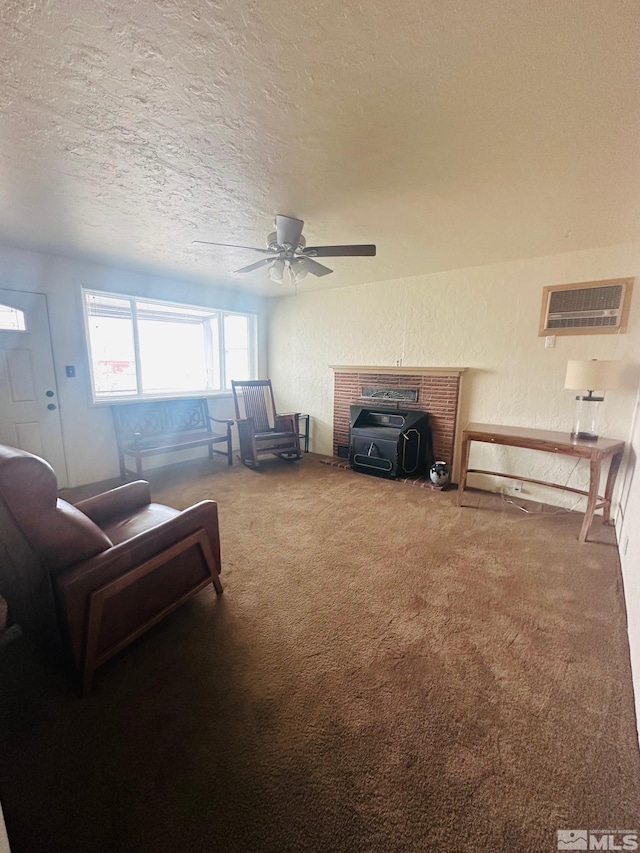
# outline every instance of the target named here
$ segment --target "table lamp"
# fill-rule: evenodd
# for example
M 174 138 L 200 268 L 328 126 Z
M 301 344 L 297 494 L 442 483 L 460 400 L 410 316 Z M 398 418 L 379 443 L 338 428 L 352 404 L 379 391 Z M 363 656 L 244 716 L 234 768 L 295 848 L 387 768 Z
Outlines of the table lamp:
M 623 363 L 616 361 L 602 361 L 594 360 L 572 360 L 568 362 L 564 388 L 576 390 L 586 389 L 589 393 L 576 395 L 576 405 L 573 426 L 571 434 L 573 438 L 588 440 L 596 440 L 598 436 L 597 424 L 600 404 L 604 399 L 604 395 L 598 397 L 593 394 L 593 390 L 604 391 L 619 387 Z

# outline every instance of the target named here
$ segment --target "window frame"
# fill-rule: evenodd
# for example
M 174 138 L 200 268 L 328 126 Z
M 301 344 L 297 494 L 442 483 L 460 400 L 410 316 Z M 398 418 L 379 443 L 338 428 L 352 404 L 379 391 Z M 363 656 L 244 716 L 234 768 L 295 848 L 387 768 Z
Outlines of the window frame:
M 248 347 L 249 379 L 256 379 L 258 374 L 258 316 L 255 312 L 230 310 L 213 306 L 179 302 L 81 286 L 80 293 L 85 335 L 85 347 L 90 383 L 91 400 L 94 406 L 106 406 L 146 401 L 187 398 L 197 396 L 210 398 L 231 396 L 231 387 L 226 371 L 224 321 L 226 316 L 240 316 L 247 319 L 248 329 Z M 173 391 L 164 393 L 142 391 L 142 367 L 138 323 L 138 307 L 140 303 L 156 305 L 160 307 L 193 310 L 195 319 L 201 318 L 203 324 L 215 320 L 217 328 L 217 348 L 214 334 L 205 334 L 205 350 L 211 358 L 205 365 L 207 378 L 213 380 L 217 371 L 220 387 L 177 392 Z M 96 393 L 94 363 L 89 325 L 90 315 L 88 309 L 89 305 L 87 297 L 91 295 L 128 301 L 130 307 L 135 365 L 136 392 L 113 392 L 107 396 Z M 208 312 L 210 316 L 206 317 L 203 312 Z

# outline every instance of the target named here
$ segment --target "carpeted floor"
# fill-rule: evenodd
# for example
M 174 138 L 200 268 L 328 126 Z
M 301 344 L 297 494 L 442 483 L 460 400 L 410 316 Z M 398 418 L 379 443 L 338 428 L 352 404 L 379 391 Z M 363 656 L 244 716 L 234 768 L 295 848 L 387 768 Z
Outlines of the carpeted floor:
M 469 492 L 471 507 L 456 509 L 456 492 L 432 492 L 333 468 L 308 455 L 299 463 L 265 462 L 260 472 L 214 463 L 181 466 L 151 477 L 154 499 L 181 507 L 208 497 L 219 500 L 225 593 L 218 599 L 210 587 L 97 672 L 92 695 L 78 699 L 61 674 L 42 663 L 20 636 L 0 647 L 0 795 L 14 852 L 165 851 L 376 853 L 443 851 L 483 853 L 556 851 L 557 828 L 640 828 L 640 773 L 620 572 L 612 531 L 595 521 L 592 544 L 577 543 L 581 515 L 546 511 L 527 515 L 493 495 Z

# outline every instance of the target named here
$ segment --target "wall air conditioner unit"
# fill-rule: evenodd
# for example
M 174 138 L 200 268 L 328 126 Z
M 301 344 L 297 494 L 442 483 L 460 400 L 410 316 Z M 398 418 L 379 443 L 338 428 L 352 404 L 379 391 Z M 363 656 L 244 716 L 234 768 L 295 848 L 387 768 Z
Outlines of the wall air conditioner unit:
M 608 280 L 544 287 L 540 319 L 539 336 L 558 335 L 584 335 L 626 332 L 633 282 L 633 278 Z

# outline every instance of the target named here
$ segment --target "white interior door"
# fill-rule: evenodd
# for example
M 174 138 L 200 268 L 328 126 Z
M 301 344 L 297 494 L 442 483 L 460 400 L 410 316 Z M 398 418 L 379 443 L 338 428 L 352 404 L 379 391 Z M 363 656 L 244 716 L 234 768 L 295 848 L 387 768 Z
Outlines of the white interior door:
M 46 298 L 43 294 L 0 289 L 0 443 L 20 448 L 46 459 L 55 470 L 60 488 L 67 486 L 67 475 L 49 328 Z

